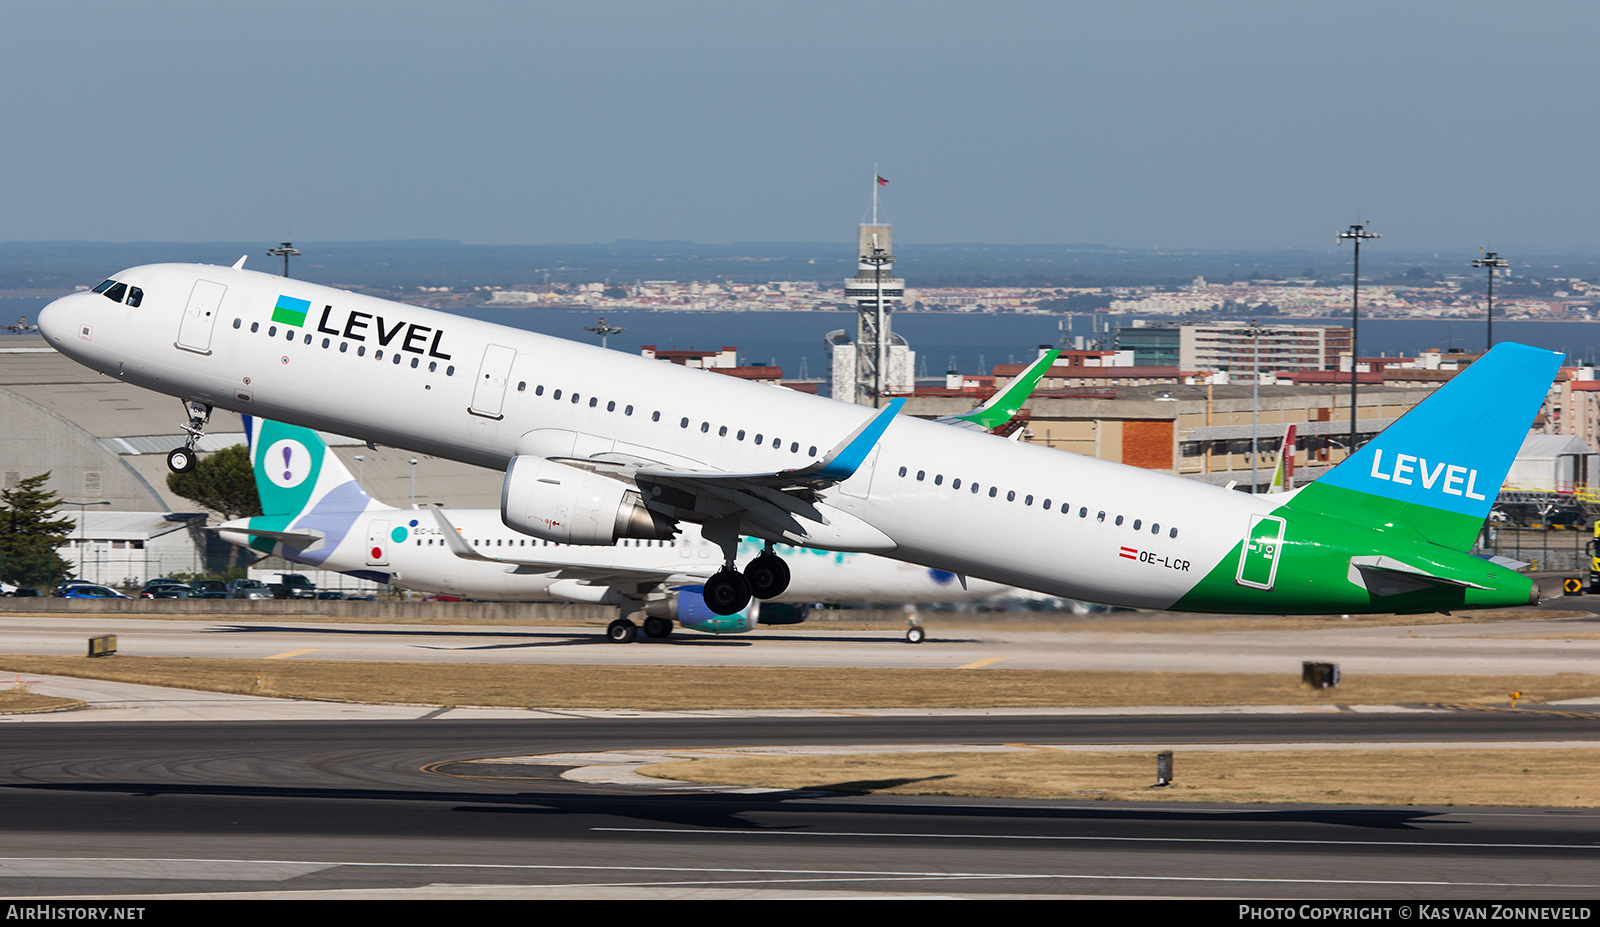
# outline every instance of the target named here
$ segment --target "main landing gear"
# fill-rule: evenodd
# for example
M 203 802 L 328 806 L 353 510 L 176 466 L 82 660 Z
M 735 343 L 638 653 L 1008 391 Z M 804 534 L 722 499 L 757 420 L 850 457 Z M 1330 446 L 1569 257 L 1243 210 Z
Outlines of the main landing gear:
M 607 630 L 607 639 L 615 643 L 632 643 L 638 638 L 639 628 L 631 619 L 619 618 L 610 623 Z M 652 616 L 644 619 L 643 626 L 644 638 L 652 640 L 663 640 L 670 636 L 673 629 L 673 622 L 665 618 Z
M 789 586 L 791 575 L 788 565 L 772 551 L 772 545 L 768 541 L 763 552 L 751 561 L 741 573 L 730 558 L 720 571 L 707 580 L 703 589 L 703 596 L 708 608 L 714 613 L 720 615 L 734 614 L 746 607 L 752 599 L 770 599 L 781 595 Z
M 196 459 L 195 444 L 202 438 L 212 410 L 211 406 L 195 401 L 186 401 L 184 405 L 190 421 L 183 428 L 189 435 L 183 447 L 172 450 L 167 457 L 168 468 L 177 473 L 184 473 L 193 469 Z

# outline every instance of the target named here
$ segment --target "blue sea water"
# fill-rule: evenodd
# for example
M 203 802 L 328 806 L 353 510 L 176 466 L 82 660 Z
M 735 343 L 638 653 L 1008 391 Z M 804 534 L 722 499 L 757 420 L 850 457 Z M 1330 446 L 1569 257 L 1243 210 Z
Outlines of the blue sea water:
M 802 359 L 811 378 L 828 377 L 828 354 L 822 339 L 831 330 L 855 331 L 854 312 L 605 312 L 607 323 L 627 330 L 608 339 L 610 348 L 636 353 L 645 343 L 666 349 L 713 349 L 733 345 L 749 364 L 779 363 L 787 377 L 800 377 Z M 953 359 L 956 369 L 968 374 L 987 373 L 1000 363 L 1023 363 L 1035 356 L 1039 344 L 1057 346 L 1063 334 L 1060 315 L 900 312 L 893 315 L 892 330 L 907 339 L 918 358 L 919 375 L 942 376 Z M 1425 349 L 1455 347 L 1474 352 L 1484 349 L 1484 324 L 1453 320 L 1361 320 L 1359 352 L 1363 355 L 1411 356 Z M 1496 320 L 1495 339 L 1518 341 L 1567 354 L 1569 364 L 1595 359 L 1600 353 L 1600 322 L 1524 322 Z M 472 311 L 473 317 L 575 340 L 595 339 L 582 328 L 594 325 L 600 314 L 592 311 L 499 309 Z M 1095 338 L 1086 316 L 1077 315 L 1075 334 Z M 1340 320 L 1317 324 L 1343 325 Z
M 646 343 L 665 349 L 715 349 L 731 344 L 745 363 L 781 365 L 787 378 L 828 379 L 829 357 L 822 338 L 838 328 L 854 333 L 854 312 L 668 312 L 501 308 L 457 310 L 458 314 L 573 340 L 599 341 L 583 329 L 603 314 L 609 324 L 626 330 L 609 338 L 610 348 L 635 354 Z M 1061 315 L 895 312 L 891 327 L 917 351 L 919 375 L 941 377 L 952 362 L 964 374 L 989 373 L 996 364 L 1027 362 L 1041 344 L 1059 345 Z M 1485 346 L 1483 322 L 1365 319 L 1360 323 L 1360 354 L 1411 356 L 1423 349 L 1457 347 L 1476 352 Z M 1600 322 L 1527 322 L 1496 320 L 1496 339 L 1518 341 L 1567 354 L 1569 365 L 1594 360 L 1600 356 Z M 49 299 L 0 298 L 0 325 L 22 317 L 32 321 Z M 1095 338 L 1088 315 L 1077 314 L 1073 334 Z M 1343 320 L 1326 320 L 1318 324 L 1344 325 Z

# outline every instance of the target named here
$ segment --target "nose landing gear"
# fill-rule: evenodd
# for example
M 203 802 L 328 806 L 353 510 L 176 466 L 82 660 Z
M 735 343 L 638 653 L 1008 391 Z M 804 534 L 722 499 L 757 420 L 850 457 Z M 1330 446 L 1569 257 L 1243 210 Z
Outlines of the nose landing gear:
M 186 401 L 184 405 L 189 417 L 188 425 L 182 426 L 189 436 L 183 447 L 172 450 L 167 457 L 168 468 L 177 473 L 184 473 L 193 469 L 196 461 L 195 444 L 202 438 L 212 410 L 211 406 L 195 401 Z
M 176 473 L 185 473 L 193 469 L 195 462 L 195 456 L 191 449 L 187 447 L 171 450 L 166 458 L 169 469 Z

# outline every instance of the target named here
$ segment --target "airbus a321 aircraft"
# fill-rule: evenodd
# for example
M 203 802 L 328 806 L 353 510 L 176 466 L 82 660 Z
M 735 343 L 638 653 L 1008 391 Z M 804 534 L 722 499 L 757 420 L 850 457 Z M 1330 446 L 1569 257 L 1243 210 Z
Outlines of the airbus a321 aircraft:
M 216 529 L 225 540 L 296 562 L 405 588 L 494 600 L 561 600 L 617 605 L 624 614 L 608 626 L 608 638 L 621 644 L 634 640 L 640 628 L 629 616 L 643 611 L 642 631 L 647 638 L 667 638 L 675 620 L 686 628 L 718 634 L 747 632 L 761 624 L 795 624 L 804 620 L 806 603 L 921 603 L 975 601 L 1017 590 L 975 579 L 961 584 L 950 574 L 870 555 L 794 549 L 792 581 L 782 595 L 725 617 L 711 613 L 704 604 L 700 585 L 720 567 L 718 552 L 690 525 L 673 540 L 624 540 L 609 548 L 555 544 L 506 529 L 495 510 L 400 509 L 372 499 L 314 430 L 246 417 L 245 423 L 263 515 L 226 522 Z M 919 642 L 925 632 L 913 624 L 907 638 Z
M 1130 607 L 1237 613 L 1418 612 L 1527 604 L 1537 598 L 1529 577 L 1470 554 L 1469 550 L 1558 367 L 1560 354 L 1502 343 L 1337 467 L 1293 493 L 1252 495 L 896 414 L 903 399 L 876 410 L 245 269 L 230 267 L 173 264 L 136 267 L 42 309 L 38 327 L 56 348 L 95 370 L 185 400 L 194 436 L 217 406 L 506 471 L 500 516 L 507 527 L 532 537 L 568 544 L 611 545 L 621 538 L 666 540 L 688 522 L 721 549 L 723 567 L 704 584 L 712 611 L 727 615 L 784 591 L 785 570 L 771 543 L 872 553 L 1063 597 Z M 741 535 L 768 541 L 766 550 L 740 571 L 735 559 Z M 170 457 L 180 467 L 192 457 L 192 443 Z

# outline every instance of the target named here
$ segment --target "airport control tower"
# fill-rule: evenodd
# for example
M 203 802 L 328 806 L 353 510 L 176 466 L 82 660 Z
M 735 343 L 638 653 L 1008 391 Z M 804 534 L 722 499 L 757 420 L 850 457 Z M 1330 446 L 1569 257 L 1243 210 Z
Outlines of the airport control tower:
M 836 340 L 834 346 L 834 398 L 880 408 L 890 395 L 910 391 L 914 383 L 914 359 L 903 340 L 891 335 L 890 315 L 892 304 L 903 300 L 904 280 L 894 277 L 892 269 L 896 259 L 892 251 L 891 225 L 878 223 L 878 191 L 887 181 L 874 173 L 871 222 L 858 227 L 858 273 L 845 281 L 846 298 L 855 301 L 858 311 L 858 323 L 853 352 L 841 352 Z M 850 378 L 841 367 L 853 358 L 854 376 Z

